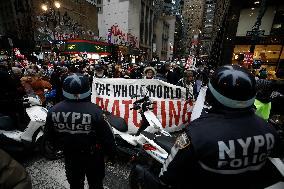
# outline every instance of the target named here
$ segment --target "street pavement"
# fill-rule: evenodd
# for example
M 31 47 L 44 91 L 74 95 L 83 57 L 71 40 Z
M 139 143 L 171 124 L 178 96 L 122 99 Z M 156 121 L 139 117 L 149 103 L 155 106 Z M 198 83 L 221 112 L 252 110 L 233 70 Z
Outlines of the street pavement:
M 63 159 L 51 161 L 46 159 L 39 154 L 35 154 L 34 156 L 27 157 L 23 160 L 19 160 L 29 173 L 31 177 L 32 181 L 33 189 L 68 189 L 69 185 L 65 176 L 64 163 Z M 104 189 L 128 189 L 128 178 L 130 170 L 130 165 L 126 161 L 122 161 L 117 163 L 113 166 L 109 165 L 106 166 L 106 176 L 104 182 Z M 85 188 L 88 188 L 86 181 L 85 182 Z
M 66 179 L 64 167 L 64 163 L 63 159 L 50 161 L 46 159 L 39 154 L 35 152 L 35 153 L 21 159 L 17 159 L 26 169 L 29 173 L 31 177 L 32 181 L 33 189 L 69 189 L 69 185 Z M 104 182 L 104 189 L 130 189 L 128 185 L 128 178 L 130 171 L 130 166 L 125 159 L 118 162 L 113 166 L 109 165 L 106 166 L 106 176 Z M 280 182 L 266 189 L 284 189 L 284 182 Z M 88 189 L 87 184 L 85 179 L 85 189 Z

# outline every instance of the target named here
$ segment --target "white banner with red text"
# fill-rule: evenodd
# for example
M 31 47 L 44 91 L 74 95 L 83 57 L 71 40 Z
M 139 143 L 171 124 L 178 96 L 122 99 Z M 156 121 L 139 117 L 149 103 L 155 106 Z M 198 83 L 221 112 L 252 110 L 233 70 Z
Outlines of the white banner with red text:
M 130 98 L 134 95 L 138 95 L 138 100 L 142 98 L 149 87 L 148 94 L 153 103 L 153 112 L 161 122 L 163 127 L 169 132 L 174 132 L 180 130 L 186 125 L 187 125 L 190 119 L 193 106 L 191 99 L 189 99 L 190 94 L 188 94 L 185 88 L 173 85 L 163 81 L 154 79 L 134 79 L 112 78 L 94 78 L 92 86 L 92 102 L 101 107 L 101 108 L 110 112 L 114 115 L 124 118 L 128 126 L 128 133 L 135 133 L 140 126 L 141 116 L 139 112 L 135 110 L 130 110 L 135 99 Z

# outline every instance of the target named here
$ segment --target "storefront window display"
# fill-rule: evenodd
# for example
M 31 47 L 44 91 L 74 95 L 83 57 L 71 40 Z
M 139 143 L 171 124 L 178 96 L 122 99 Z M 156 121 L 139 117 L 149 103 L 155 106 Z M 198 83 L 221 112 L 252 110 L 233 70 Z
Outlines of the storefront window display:
M 254 59 L 262 60 L 260 61 L 264 64 L 277 64 L 278 62 L 279 57 L 281 52 L 281 45 L 256 45 L 254 56 Z
M 81 61 L 85 59 L 87 59 L 97 61 L 102 59 L 103 58 L 110 56 L 112 50 L 110 45 L 106 43 L 92 41 L 84 40 L 69 40 L 64 43 L 65 49 L 60 54 L 68 56 L 68 60 L 71 60 L 71 62 L 77 61 L 77 60 Z
M 284 59 L 283 50 L 283 49 L 282 45 L 257 45 L 256 44 L 255 49 L 253 56 L 253 61 L 257 61 L 260 62 L 260 65 L 268 70 L 272 70 L 275 71 L 281 59 Z M 232 63 L 235 64 L 239 64 L 244 65 L 244 60 L 245 54 L 249 53 L 250 47 L 250 45 L 236 45 L 234 49 L 234 53 L 232 59 Z

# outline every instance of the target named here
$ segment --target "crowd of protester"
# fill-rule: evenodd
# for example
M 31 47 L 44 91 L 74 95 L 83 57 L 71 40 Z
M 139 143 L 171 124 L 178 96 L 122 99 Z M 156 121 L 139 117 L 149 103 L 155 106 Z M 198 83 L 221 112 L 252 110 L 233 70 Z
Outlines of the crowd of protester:
M 18 120 L 17 115 L 22 115 L 15 110 L 23 111 L 15 99 L 19 99 L 28 94 L 36 94 L 45 106 L 47 99 L 46 95 L 47 91 L 55 91 L 54 104 L 63 100 L 63 93 L 62 91 L 64 79 L 73 73 L 79 73 L 85 75 L 92 84 L 94 78 L 113 78 L 136 79 L 158 79 L 168 83 L 186 88 L 192 94 L 191 98 L 194 100 L 196 99 L 202 86 L 206 86 L 215 70 L 209 68 L 205 65 L 201 65 L 197 67 L 186 68 L 175 63 L 155 64 L 151 63 L 145 64 L 138 63 L 130 64 L 106 64 L 102 63 L 96 64 L 89 64 L 85 62 L 81 62 L 78 64 L 67 65 L 49 64 L 36 64 L 28 62 L 24 65 L 17 62 L 7 63 L 9 62 L 0 62 L 0 114 L 8 115 Z M 275 80 L 269 80 L 265 69 L 261 69 L 257 75 L 255 71 L 256 82 L 257 91 L 256 100 L 254 104 L 256 108 L 256 114 L 267 121 L 274 113 L 283 116 L 283 107 L 284 100 L 283 96 L 284 92 L 283 81 Z M 28 182 L 23 184 L 31 185 L 30 181 L 23 171 L 23 176 Z M 284 136 L 282 132 L 282 138 Z
M 72 73 L 81 73 L 88 77 L 91 84 L 94 77 L 95 78 L 113 78 L 136 79 L 157 79 L 176 85 L 188 88 L 196 99 L 201 86 L 207 84 L 210 75 L 210 71 L 204 64 L 196 69 L 187 69 L 175 63 L 156 64 L 152 63 L 120 64 L 106 64 L 102 63 L 94 64 L 90 64 L 86 62 L 79 62 L 76 64 L 69 65 L 49 64 L 36 64 L 26 61 L 24 65 L 18 62 L 13 62 L 12 64 L 8 64 L 8 62 L 4 62 L 0 63 L 0 69 L 4 72 L 9 73 L 10 77 L 14 80 L 12 85 L 10 84 L 6 87 L 7 83 L 3 79 L 1 82 L 3 87 L 2 90 L 8 90 L 12 86 L 17 90 L 13 92 L 13 98 L 18 98 L 24 94 L 34 94 L 38 95 L 43 103 L 44 104 L 46 99 L 44 94 L 46 91 L 55 90 L 56 92 L 56 102 L 62 101 L 62 83 L 67 76 Z
M 25 63 L 15 62 L 9 63 L 4 61 L 0 63 L 1 100 L 3 105 L 0 111 L 8 114 L 14 117 L 10 113 L 17 109 L 17 104 L 11 104 L 12 99 L 19 99 L 26 94 L 34 94 L 38 95 L 44 105 L 46 105 L 46 91 L 54 91 L 54 95 L 53 104 L 60 102 L 63 98 L 62 89 L 62 85 L 65 78 L 72 73 L 81 73 L 88 77 L 91 84 L 94 78 L 113 78 L 136 79 L 158 79 L 178 86 L 185 87 L 192 94 L 191 97 L 194 101 L 196 99 L 202 86 L 206 86 L 214 70 L 209 68 L 204 64 L 197 67 L 186 68 L 176 63 L 167 62 L 163 64 L 151 63 L 124 63 L 126 64 L 103 63 L 91 64 L 85 61 L 72 64 L 37 64 L 31 62 L 25 61 Z M 265 104 L 271 101 L 271 93 L 277 89 L 271 90 L 270 86 L 275 84 L 269 78 L 263 67 L 258 73 L 254 72 L 257 82 L 259 87 L 257 99 Z
M 91 84 L 93 79 L 94 78 L 113 78 L 136 79 L 158 79 L 174 85 L 185 87 L 194 95 L 191 97 L 196 99 L 200 89 L 202 86 L 207 84 L 211 75 L 213 74 L 214 70 L 205 64 L 187 69 L 182 65 L 175 63 L 170 63 L 158 64 L 150 62 L 151 63 L 127 63 L 123 64 L 105 63 L 103 62 L 95 64 L 91 64 L 86 61 L 79 62 L 79 61 L 73 64 L 64 64 L 54 63 L 36 64 L 26 60 L 24 63 L 15 61 L 9 64 L 4 61 L 0 62 L 0 69 L 2 74 L 5 72 L 9 74 L 13 80 L 12 84 L 2 79 L 1 84 L 3 92 L 7 89 L 9 91 L 12 86 L 15 86 L 17 93 L 11 97 L 16 97 L 32 93 L 38 95 L 43 103 L 45 102 L 45 91 L 56 90 L 56 102 L 62 101 L 62 84 L 64 79 L 71 73 L 81 73 L 88 77 Z M 254 69 L 253 72 L 258 80 L 260 79 L 259 83 L 264 80 L 268 80 L 269 78 L 265 69 L 261 68 L 257 75 Z

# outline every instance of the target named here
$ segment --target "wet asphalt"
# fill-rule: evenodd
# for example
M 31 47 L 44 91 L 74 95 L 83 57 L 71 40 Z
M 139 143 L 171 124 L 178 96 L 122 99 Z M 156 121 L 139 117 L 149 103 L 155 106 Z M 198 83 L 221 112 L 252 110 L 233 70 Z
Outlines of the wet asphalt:
M 13 157 L 22 164 L 26 169 L 30 175 L 32 180 L 33 189 L 69 189 L 69 185 L 65 176 L 64 161 L 63 159 L 55 160 L 48 160 L 38 153 L 35 152 L 25 156 L 19 155 Z M 115 165 L 107 164 L 106 169 L 106 175 L 104 181 L 104 189 L 130 189 L 128 182 L 128 178 L 130 173 L 131 165 L 129 162 L 130 158 L 128 157 L 124 157 L 118 159 Z M 284 189 L 284 182 L 280 182 L 276 184 L 265 189 Z M 88 186 L 85 179 L 85 189 L 88 189 Z
M 32 180 L 33 189 L 69 189 L 69 185 L 65 176 L 64 161 L 63 159 L 55 160 L 48 160 L 40 155 L 35 153 L 35 154 L 27 156 L 18 160 L 26 169 L 30 175 Z M 107 164 L 106 169 L 106 176 L 104 180 L 104 189 L 129 189 L 128 182 L 128 177 L 130 172 L 131 166 L 126 158 L 118 161 L 113 165 Z M 85 182 L 85 189 L 89 188 L 85 180 Z

